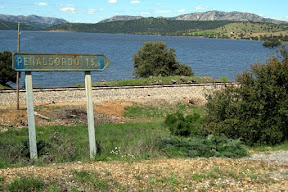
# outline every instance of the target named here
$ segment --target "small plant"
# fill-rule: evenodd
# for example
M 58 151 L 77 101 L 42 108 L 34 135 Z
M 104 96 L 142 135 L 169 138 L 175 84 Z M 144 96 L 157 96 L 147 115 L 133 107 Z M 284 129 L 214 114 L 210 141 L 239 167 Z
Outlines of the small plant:
M 200 137 L 184 138 L 174 137 L 162 138 L 159 144 L 159 148 L 169 157 L 181 156 L 182 157 L 222 157 L 235 158 L 242 157 L 248 155 L 246 148 L 241 144 L 240 140 L 234 140 L 230 139 L 223 135 L 219 136 L 210 135 L 206 137 Z
M 30 177 L 21 177 L 21 178 L 13 180 L 12 182 L 7 185 L 7 187 L 8 191 L 15 192 L 26 192 L 24 191 L 34 192 L 43 191 L 44 187 L 44 181 L 41 179 Z
M 4 191 L 3 187 L 4 183 L 3 185 L 4 181 L 4 179 L 1 175 L 0 180 L 0 191 Z
M 60 132 L 53 132 L 49 139 L 49 143 L 51 143 L 52 148 L 50 151 L 50 155 L 46 157 L 46 160 L 51 161 L 63 162 L 66 161 L 72 161 L 76 159 L 78 155 L 77 148 L 75 142 L 73 138 L 67 135 L 67 136 Z
M 86 171 L 74 171 L 74 175 L 73 179 L 81 183 L 83 186 L 88 185 L 92 187 L 94 189 L 91 191 L 108 191 L 109 187 L 108 182 L 105 180 L 101 179 L 97 173 L 93 173 Z
M 200 182 L 207 177 L 206 175 L 202 174 L 200 174 L 196 173 L 192 175 L 192 179 L 195 181 Z
M 228 77 L 224 76 L 219 79 L 223 82 L 229 82 L 229 81 Z
M 269 40 L 266 40 L 263 44 L 264 47 L 275 48 L 273 47 L 278 47 L 282 45 L 282 41 L 280 39 L 276 38 L 273 38 Z
M 39 156 L 42 156 L 48 153 L 48 152 L 51 148 L 52 146 L 47 142 L 43 140 L 41 140 L 37 142 L 37 151 Z M 29 141 L 30 140 L 24 140 L 23 143 L 23 147 L 21 151 L 21 155 L 27 158 L 30 158 Z
M 178 112 L 174 114 L 169 114 L 166 118 L 164 122 L 165 126 L 166 126 L 169 128 L 171 135 L 180 136 L 188 136 L 196 134 L 197 130 L 198 127 L 202 120 L 202 119 L 199 114 L 187 115 L 189 116 L 184 117 L 183 113 L 179 112 Z

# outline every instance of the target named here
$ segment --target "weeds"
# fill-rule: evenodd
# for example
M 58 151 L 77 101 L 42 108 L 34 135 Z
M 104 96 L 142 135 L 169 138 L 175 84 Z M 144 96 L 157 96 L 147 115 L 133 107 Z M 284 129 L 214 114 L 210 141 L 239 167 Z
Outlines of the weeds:
M 157 106 L 135 104 L 131 106 L 125 107 L 124 117 L 140 120 L 150 121 L 161 120 L 165 119 L 167 115 L 177 112 L 182 113 L 185 115 L 189 114 L 198 113 L 202 116 L 204 115 L 204 108 L 199 106 L 188 105 L 181 102 L 179 102 L 175 105 L 173 105 L 166 103 L 162 103 Z
M 100 82 L 93 83 L 93 86 L 131 86 L 156 85 L 162 84 L 164 85 L 173 84 L 178 83 L 176 84 L 195 83 L 196 83 L 217 82 L 222 81 L 217 79 L 208 77 L 182 76 L 170 76 L 166 77 L 151 77 L 147 78 L 127 79 L 114 81 L 110 81 Z M 84 87 L 84 84 L 79 84 L 75 86 L 81 87 Z
M 4 191 L 4 177 L 0 176 L 0 191 Z
M 74 171 L 73 173 L 73 177 L 72 179 L 77 182 L 83 187 L 81 188 L 86 188 L 91 189 L 88 191 L 108 191 L 109 187 L 109 185 L 107 181 L 103 179 L 101 179 L 97 173 L 93 173 L 86 171 Z
M 235 140 L 229 139 L 224 136 L 218 136 L 210 135 L 206 137 L 193 137 L 189 138 L 171 137 L 162 138 L 159 144 L 159 148 L 162 149 L 165 154 L 169 157 L 173 157 L 177 156 L 184 157 L 210 157 L 214 156 L 219 157 L 223 157 L 236 158 L 246 156 L 248 153 L 245 147 L 241 144 L 240 140 Z
M 17 191 L 18 192 L 24 192 L 29 191 L 34 192 L 39 191 L 43 191 L 44 187 L 44 181 L 41 179 L 34 178 L 30 177 L 21 177 L 21 178 L 13 180 L 10 184 L 7 185 L 7 190 L 13 192 Z

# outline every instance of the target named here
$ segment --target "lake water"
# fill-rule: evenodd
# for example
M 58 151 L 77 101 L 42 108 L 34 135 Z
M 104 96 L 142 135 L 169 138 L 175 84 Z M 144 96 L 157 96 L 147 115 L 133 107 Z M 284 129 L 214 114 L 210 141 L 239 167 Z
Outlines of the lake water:
M 111 60 L 111 66 L 103 72 L 92 72 L 92 81 L 109 80 L 118 80 L 128 78 L 133 78 L 133 64 L 132 57 L 142 46 L 146 41 L 164 41 L 170 49 L 171 46 L 176 49 L 177 60 L 184 64 L 191 66 L 196 76 L 207 76 L 217 78 L 225 76 L 230 80 L 235 80 L 237 74 L 250 69 L 249 65 L 258 62 L 265 62 L 268 57 L 276 53 L 275 49 L 269 49 L 262 46 L 263 42 L 258 41 L 238 40 L 214 39 L 187 37 L 153 36 L 143 35 L 108 34 L 92 33 L 50 32 L 21 31 L 21 52 L 42 53 L 78 53 L 103 54 Z M 84 83 L 84 72 L 32 72 L 33 83 L 34 87 L 63 87 L 74 86 L 75 84 Z M 0 52 L 7 50 L 13 52 L 17 52 L 17 31 L 0 31 Z M 24 74 L 22 74 L 20 80 L 20 87 L 24 86 Z

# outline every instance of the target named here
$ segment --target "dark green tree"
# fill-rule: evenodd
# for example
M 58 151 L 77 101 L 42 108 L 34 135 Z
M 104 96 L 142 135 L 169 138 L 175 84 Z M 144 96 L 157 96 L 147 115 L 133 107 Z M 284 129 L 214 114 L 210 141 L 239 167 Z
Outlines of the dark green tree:
M 207 104 L 207 115 L 205 128 L 202 130 L 207 134 L 214 134 L 218 135 L 223 133 L 229 137 L 234 139 L 241 138 L 247 145 L 272 145 L 283 142 L 288 139 L 288 54 L 288 50 L 285 46 L 277 53 L 281 53 L 277 56 L 274 56 L 268 59 L 266 64 L 259 63 L 257 64 L 251 65 L 251 72 L 245 72 L 237 76 L 238 86 L 229 86 L 223 90 L 209 96 Z
M 176 58 L 175 49 L 170 47 L 169 51 L 165 42 L 146 42 L 140 50 L 133 56 L 134 66 L 134 70 L 133 74 L 139 77 L 160 76 L 159 75 L 163 76 L 180 75 L 190 76 L 194 75 L 193 71 L 189 66 L 182 64 L 180 65 Z
M 16 70 L 15 72 L 12 68 L 12 53 L 8 51 L 3 51 L 5 52 L 0 52 L 0 84 L 5 85 L 9 82 L 16 82 Z
M 278 47 L 282 45 L 282 41 L 280 39 L 276 38 L 272 38 L 268 40 L 266 40 L 263 44 L 263 46 L 271 48 Z

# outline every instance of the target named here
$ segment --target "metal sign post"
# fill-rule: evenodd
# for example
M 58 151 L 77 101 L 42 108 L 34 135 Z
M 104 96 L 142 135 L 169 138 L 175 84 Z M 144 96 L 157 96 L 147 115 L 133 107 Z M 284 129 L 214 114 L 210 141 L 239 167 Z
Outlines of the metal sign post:
M 34 109 L 33 96 L 32 75 L 31 71 L 85 71 L 85 84 L 87 105 L 87 109 L 88 131 L 89 136 L 90 158 L 95 159 L 97 151 L 96 145 L 93 107 L 92 90 L 91 71 L 103 71 L 110 65 L 110 61 L 103 55 L 81 54 L 63 54 L 41 53 L 13 53 L 12 60 L 12 68 L 18 72 L 25 71 L 25 76 L 26 90 L 27 106 L 28 122 L 29 136 L 30 158 L 36 160 L 38 157 L 37 152 L 36 135 L 35 122 Z

